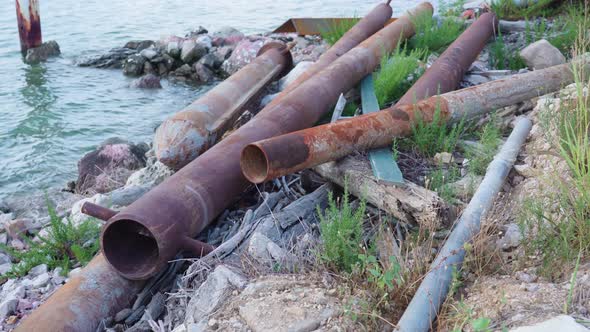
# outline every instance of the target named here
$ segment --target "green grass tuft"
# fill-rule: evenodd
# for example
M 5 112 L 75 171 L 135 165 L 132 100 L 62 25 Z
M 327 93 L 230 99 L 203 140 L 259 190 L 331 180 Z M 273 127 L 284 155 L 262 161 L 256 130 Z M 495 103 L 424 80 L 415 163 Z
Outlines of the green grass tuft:
M 446 202 L 451 204 L 455 202 L 457 195 L 454 189 L 449 185 L 452 183 L 460 179 L 460 173 L 458 167 L 449 166 L 447 169 L 440 167 L 431 172 L 427 177 L 426 185 L 427 189 L 437 192 L 440 198 Z
M 437 106 L 431 122 L 424 121 L 419 115 L 421 113 L 416 113 L 417 117 L 416 121 L 412 126 L 413 135 L 406 140 L 409 145 L 414 147 L 422 154 L 427 157 L 432 157 L 439 152 L 447 152 L 452 153 L 455 149 L 457 143 L 465 128 L 465 119 L 462 119 L 459 123 L 455 123 L 449 126 L 442 118 L 440 107 Z
M 375 93 L 380 107 L 383 108 L 389 103 L 399 99 L 413 84 L 423 74 L 423 70 L 419 68 L 420 59 L 422 59 L 426 53 L 424 50 L 413 50 L 407 53 L 399 46 L 394 52 L 387 56 L 382 57 L 381 61 L 380 68 L 373 77 Z
M 349 30 L 361 19 L 358 18 L 354 18 L 349 20 L 343 20 L 335 21 L 331 22 L 331 23 L 327 29 L 322 29 L 320 32 L 321 37 L 330 45 L 333 45 Z
M 342 271 L 351 272 L 353 268 L 359 261 L 359 255 L 363 253 L 363 233 L 362 228 L 366 207 L 365 201 L 361 200 L 359 207 L 354 210 L 349 201 L 348 188 L 346 185 L 340 206 L 339 207 L 331 192 L 329 194 L 329 205 L 325 212 L 325 215 L 318 210 L 318 214 L 320 218 L 320 230 L 323 247 L 320 256 L 321 260 L 336 269 Z
M 520 19 L 530 17 L 554 15 L 558 9 L 549 6 L 556 1 L 552 0 L 540 0 L 524 7 L 519 7 L 511 0 L 498 0 L 492 2 L 491 7 L 492 11 L 501 19 L 512 20 Z
M 434 52 L 441 53 L 464 31 L 464 23 L 452 18 L 441 18 L 440 25 L 436 19 L 429 15 L 418 15 L 412 18 L 414 24 L 416 28 L 416 33 L 409 41 L 408 46 L 413 49 L 427 50 L 428 55 Z
M 466 156 L 469 161 L 469 171 L 477 175 L 485 175 L 487 167 L 492 160 L 497 151 L 499 145 L 501 141 L 501 132 L 493 119 L 485 125 L 477 135 L 479 140 L 480 148 L 470 147 L 466 149 Z
M 526 63 L 524 61 L 517 52 L 516 50 L 509 50 L 504 42 L 502 35 L 499 33 L 496 39 L 490 46 L 489 63 L 491 67 L 502 70 L 507 69 L 513 70 L 515 71 L 526 67 Z
M 96 220 L 92 219 L 86 220 L 76 227 L 68 218 L 65 223 L 58 217 L 53 207 L 48 202 L 48 207 L 50 218 L 50 223 L 47 237 L 39 237 L 41 242 L 35 242 L 25 237 L 25 241 L 29 248 L 25 251 L 19 251 L 9 246 L 4 245 L 0 245 L 0 249 L 4 250 L 18 262 L 13 266 L 11 271 L 6 276 L 10 278 L 24 276 L 34 267 L 41 264 L 46 264 L 51 269 L 58 267 L 62 267 L 62 273 L 66 275 L 73 265 L 77 263 L 84 265 L 88 263 L 99 250 L 99 241 L 100 225 Z

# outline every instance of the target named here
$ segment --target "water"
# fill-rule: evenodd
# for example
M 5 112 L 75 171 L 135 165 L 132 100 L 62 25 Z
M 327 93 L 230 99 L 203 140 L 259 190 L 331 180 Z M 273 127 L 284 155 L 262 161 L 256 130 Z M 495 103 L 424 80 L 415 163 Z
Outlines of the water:
M 21 60 L 14 1 L 0 1 L 0 159 L 0 199 L 15 195 L 21 195 L 55 186 L 62 186 L 68 181 L 76 178 L 77 160 L 107 138 L 117 136 L 134 142 L 151 141 L 155 126 L 168 116 L 181 109 L 208 89 L 163 81 L 163 89 L 154 91 L 128 88 L 131 79 L 122 75 L 121 70 L 107 70 L 75 67 L 72 62 L 79 56 L 98 53 L 120 45 L 131 39 L 157 39 L 161 36 L 170 34 L 183 35 L 192 28 L 202 25 L 212 31 L 223 26 L 232 26 L 246 33 L 269 32 L 289 17 L 358 16 L 368 12 L 378 1 L 311 0 L 307 1 L 281 0 L 253 0 L 177 1 L 150 0 L 134 1 L 90 0 L 83 1 L 62 0 L 58 1 L 39 1 L 44 40 L 57 40 L 61 46 L 62 56 L 40 65 L 26 65 Z M 394 16 L 422 1 L 393 1 Z

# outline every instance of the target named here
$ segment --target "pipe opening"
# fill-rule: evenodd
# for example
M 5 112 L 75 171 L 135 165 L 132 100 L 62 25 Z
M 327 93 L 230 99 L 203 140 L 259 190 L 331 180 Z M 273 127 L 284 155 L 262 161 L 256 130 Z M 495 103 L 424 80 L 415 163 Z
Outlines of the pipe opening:
M 102 242 L 104 254 L 111 265 L 125 276 L 131 279 L 138 279 L 150 274 L 158 263 L 159 251 L 157 242 L 152 233 L 144 226 L 136 221 L 123 219 L 116 221 L 111 224 L 104 230 Z
M 240 163 L 242 171 L 244 175 L 250 182 L 258 184 L 266 181 L 269 172 L 269 168 L 268 161 L 265 154 L 263 150 L 256 145 L 250 144 L 243 149 Z

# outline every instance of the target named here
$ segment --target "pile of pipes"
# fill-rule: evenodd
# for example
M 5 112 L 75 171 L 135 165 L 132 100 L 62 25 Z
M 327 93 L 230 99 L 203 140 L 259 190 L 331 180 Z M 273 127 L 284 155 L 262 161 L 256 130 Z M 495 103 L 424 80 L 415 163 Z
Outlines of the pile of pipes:
M 442 119 L 452 122 L 465 117 L 474 117 L 557 90 L 575 80 L 569 64 L 512 76 L 473 87 L 455 91 L 464 74 L 495 32 L 498 22 L 492 13 L 483 14 L 452 44 L 401 99 L 398 103 L 387 109 L 332 123 L 313 127 L 336 103 L 340 95 L 352 89 L 376 69 L 382 57 L 416 33 L 412 17 L 416 15 L 433 15 L 433 6 L 425 1 L 391 23 L 392 10 L 388 3 L 378 5 L 352 28 L 317 61 L 248 122 L 222 139 L 249 102 L 267 85 L 289 71 L 292 65 L 289 47 L 281 43 L 271 43 L 262 48 L 256 59 L 183 110 L 165 121 L 157 130 L 154 145 L 158 160 L 179 171 L 120 212 L 86 203 L 84 212 L 106 221 L 100 237 L 102 252 L 79 274 L 62 287 L 18 327 L 16 331 L 93 331 L 102 318 L 112 315 L 131 302 L 146 279 L 158 273 L 182 250 L 198 258 L 214 250 L 212 246 L 194 239 L 252 183 L 259 183 L 342 158 L 356 151 L 388 147 L 393 138 L 411 135 L 412 122 L 419 118 L 430 122 L 439 109 Z M 399 330 L 416 331 L 428 328 L 446 294 L 452 266 L 462 264 L 463 245 L 478 228 L 482 210 L 490 206 L 530 129 L 530 120 L 521 120 L 490 167 L 486 178 L 454 230 L 399 325 Z M 330 172 L 318 167 L 319 174 Z

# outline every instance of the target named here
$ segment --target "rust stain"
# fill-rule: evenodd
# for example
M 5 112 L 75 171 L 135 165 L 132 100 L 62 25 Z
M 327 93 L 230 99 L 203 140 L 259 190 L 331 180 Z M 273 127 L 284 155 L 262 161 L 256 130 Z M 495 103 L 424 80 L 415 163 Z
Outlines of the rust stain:
M 15 0 L 16 11 L 20 42 L 21 48 L 21 52 L 25 55 L 28 49 L 37 47 L 42 44 L 41 24 L 40 20 L 38 0 L 28 0 L 28 16 L 24 14 L 20 2 L 23 0 Z

